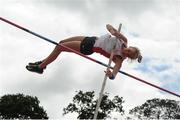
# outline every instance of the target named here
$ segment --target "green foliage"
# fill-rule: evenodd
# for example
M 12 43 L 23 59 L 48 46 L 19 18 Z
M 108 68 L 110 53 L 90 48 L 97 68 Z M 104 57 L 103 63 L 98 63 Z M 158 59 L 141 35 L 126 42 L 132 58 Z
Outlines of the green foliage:
M 42 107 L 40 106 L 39 105 L 40 102 L 37 97 L 26 96 L 22 94 L 17 94 L 15 95 L 5 95 L 0 98 L 0 118 L 5 119 L 18 119 L 16 118 L 23 119 L 40 119 L 45 118 L 43 119 L 48 119 L 48 117 L 46 113 Z
M 180 101 L 171 100 L 167 99 L 162 99 L 154 98 L 156 99 L 148 100 L 143 104 L 140 106 L 138 106 L 131 110 L 130 111 L 129 113 L 134 115 L 138 117 L 138 118 L 145 119 L 149 118 L 150 119 L 180 119 Z
M 90 92 L 84 92 L 83 94 L 83 91 L 79 91 L 73 98 L 73 103 L 70 103 L 67 107 L 63 109 L 64 113 L 62 114 L 64 115 L 70 112 L 74 112 L 78 113 L 78 119 L 92 119 L 94 115 L 96 106 L 97 104 L 97 100 L 94 100 L 94 91 Z M 125 103 L 124 102 L 122 97 L 115 96 L 111 101 L 108 97 L 108 93 L 105 93 L 103 96 L 102 101 L 100 107 L 100 111 L 99 109 L 97 118 L 100 119 L 102 119 L 110 117 L 109 114 L 114 111 L 119 113 L 124 114 L 124 112 L 123 108 L 122 103 Z

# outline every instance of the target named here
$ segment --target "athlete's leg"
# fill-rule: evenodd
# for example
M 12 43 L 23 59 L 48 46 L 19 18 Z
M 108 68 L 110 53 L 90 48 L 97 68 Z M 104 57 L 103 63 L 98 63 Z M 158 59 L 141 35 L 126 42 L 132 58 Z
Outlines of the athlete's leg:
M 76 37 L 71 37 L 67 39 L 63 40 L 59 42 L 60 44 L 63 43 L 73 41 L 80 41 L 84 40 L 80 38 L 84 38 L 84 36 L 74 36 Z
M 65 49 L 59 45 L 57 45 L 50 55 L 45 59 L 43 61 L 39 66 L 41 68 L 45 68 L 45 67 L 56 59 L 60 53 L 65 51 L 66 52 L 72 52 L 70 51 L 66 49 Z M 80 47 L 81 41 L 85 38 L 82 36 L 76 36 L 78 37 L 73 37 L 63 40 L 63 42 L 58 43 L 61 44 L 77 51 L 80 52 Z

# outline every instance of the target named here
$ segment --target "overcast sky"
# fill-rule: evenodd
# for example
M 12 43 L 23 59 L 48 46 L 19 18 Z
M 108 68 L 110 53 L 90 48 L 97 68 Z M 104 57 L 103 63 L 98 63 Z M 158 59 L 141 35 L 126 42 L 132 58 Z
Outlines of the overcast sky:
M 5 18 L 42 35 L 52 39 L 57 42 L 66 38 L 77 35 L 92 36 L 94 35 L 99 36 L 107 33 L 105 26 L 108 23 L 116 27 L 121 23 L 123 24 L 122 33 L 128 38 L 129 46 L 137 46 L 141 50 L 143 57 L 143 62 L 140 64 L 136 62 L 124 61 L 121 70 L 141 78 L 147 81 L 174 92 L 180 94 L 180 49 L 180 0 L 0 0 L 0 16 Z M 78 90 L 89 91 L 95 91 L 97 96 L 101 88 L 101 85 L 104 78 L 104 72 L 105 68 L 84 58 L 72 53 L 62 53 L 53 63 L 48 66 L 43 75 L 28 72 L 25 68 L 26 63 L 41 60 L 48 56 L 55 46 L 32 35 L 0 21 L 0 95 L 21 93 L 38 97 L 42 105 L 47 112 L 50 118 L 54 119 L 61 118 L 77 118 L 75 114 L 72 115 L 62 116 L 62 109 L 66 107 Z M 165 98 L 177 100 L 180 99 L 167 93 L 162 92 L 157 89 L 130 78 L 119 73 L 114 81 L 108 80 L 105 90 L 112 96 L 118 95 L 123 97 L 125 101 L 123 105 L 126 111 L 145 102 L 146 100 L 154 98 Z M 98 54 L 94 54 L 89 57 L 91 57 L 108 64 L 108 59 Z M 119 117 L 117 114 L 112 117 Z

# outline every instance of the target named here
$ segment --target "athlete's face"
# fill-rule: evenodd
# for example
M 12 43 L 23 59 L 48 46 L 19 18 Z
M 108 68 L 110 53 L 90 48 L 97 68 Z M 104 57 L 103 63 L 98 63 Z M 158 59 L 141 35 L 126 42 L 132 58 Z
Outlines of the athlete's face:
M 123 50 L 123 54 L 127 57 L 131 59 L 134 59 L 136 54 L 136 50 L 134 48 L 128 47 L 130 48 L 124 48 Z

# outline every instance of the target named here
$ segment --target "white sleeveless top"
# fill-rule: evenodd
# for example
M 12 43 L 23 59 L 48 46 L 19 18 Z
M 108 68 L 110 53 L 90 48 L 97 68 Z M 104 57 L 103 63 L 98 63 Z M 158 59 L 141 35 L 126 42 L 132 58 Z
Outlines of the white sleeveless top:
M 125 46 L 126 48 L 126 43 L 122 40 L 116 39 L 116 37 L 111 37 L 111 35 L 107 34 L 100 36 L 95 42 L 95 43 L 93 47 L 93 51 L 101 54 L 104 55 L 104 56 L 109 58 L 112 50 L 113 50 L 113 46 L 115 46 L 114 51 L 114 55 L 118 55 L 122 57 L 123 58 L 125 58 L 122 53 L 122 50 Z

